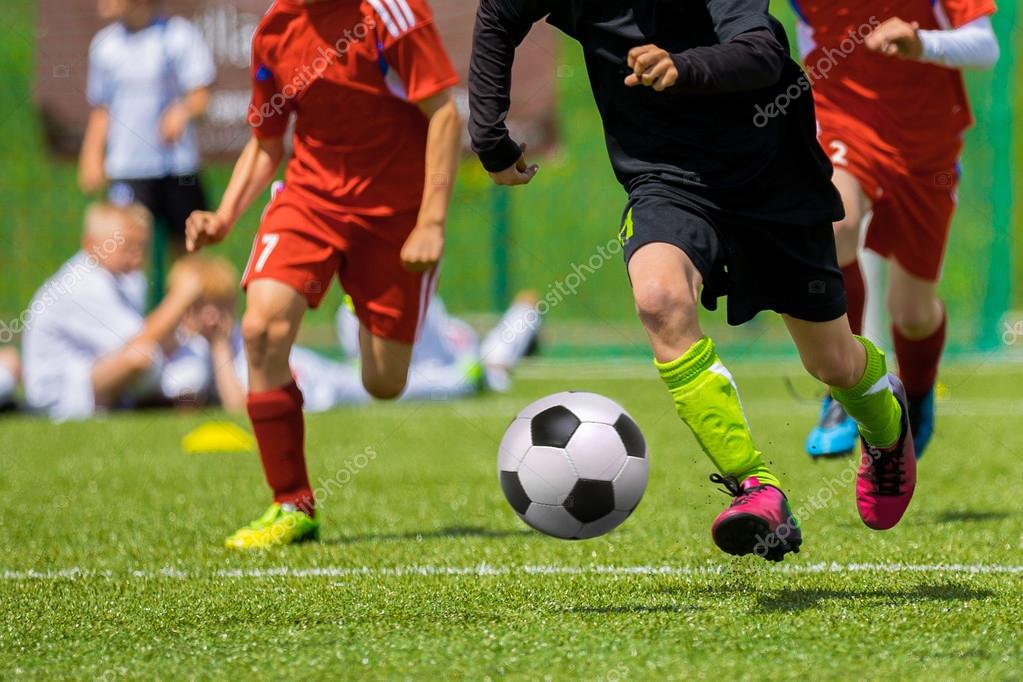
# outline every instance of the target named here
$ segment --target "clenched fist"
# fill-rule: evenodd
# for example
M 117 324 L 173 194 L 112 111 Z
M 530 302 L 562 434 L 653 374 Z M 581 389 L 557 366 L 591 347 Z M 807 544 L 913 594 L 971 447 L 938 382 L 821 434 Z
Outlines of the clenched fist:
M 207 244 L 219 243 L 230 232 L 230 227 L 223 218 L 214 212 L 202 211 L 194 211 L 186 221 L 186 247 L 189 252 L 197 251 Z
M 431 224 L 420 224 L 415 227 L 406 240 L 400 253 L 402 264 L 407 271 L 415 273 L 424 272 L 436 266 L 442 257 L 444 244 L 444 230 L 443 225 Z
M 634 72 L 625 78 L 625 84 L 630 87 L 641 85 L 652 88 L 659 93 L 677 84 L 679 73 L 670 53 L 652 44 L 634 48 L 628 52 L 628 66 Z
M 923 52 L 923 46 L 918 34 L 919 26 L 918 22 L 908 22 L 896 17 L 885 21 L 867 36 L 865 44 L 869 50 L 889 56 L 899 57 L 907 59 L 919 59 Z

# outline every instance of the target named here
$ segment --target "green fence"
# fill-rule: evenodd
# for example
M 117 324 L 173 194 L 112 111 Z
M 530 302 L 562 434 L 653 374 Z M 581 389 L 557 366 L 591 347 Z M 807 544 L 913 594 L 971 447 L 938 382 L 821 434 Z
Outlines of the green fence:
M 440 290 L 453 311 L 480 316 L 491 314 L 517 289 L 531 288 L 546 299 L 552 352 L 572 354 L 615 351 L 642 352 L 643 336 L 634 318 L 620 255 L 612 253 L 624 196 L 611 174 L 578 47 L 564 40 L 558 75 L 561 146 L 540 161 L 541 171 L 532 185 L 507 192 L 494 189 L 476 162 L 466 161 L 456 191 Z M 1020 139 L 1014 114 L 1018 99 L 1016 7 L 1005 3 L 996 19 L 1004 57 L 995 72 L 967 76 L 979 125 L 967 135 L 959 211 L 954 228 L 943 291 L 950 311 L 952 348 L 963 351 L 988 350 L 1001 345 L 1003 317 L 1015 304 L 1018 290 L 1012 272 L 1020 253 L 1018 209 L 1014 203 L 1014 171 L 1020 160 Z M 36 287 L 76 249 L 85 198 L 76 190 L 74 165 L 48 159 L 32 103 L 31 79 L 34 50 L 34 6 L 29 0 L 16 0 L 0 17 L 0 120 L 0 190 L 4 209 L 0 213 L 0 320 L 10 320 L 20 314 Z M 718 314 L 707 317 L 708 328 L 733 348 L 770 352 L 786 348 L 780 327 L 766 315 L 742 330 L 727 329 Z M 247 256 L 259 211 L 253 209 L 221 252 L 241 267 Z M 336 289 L 322 311 L 312 317 L 311 333 L 327 342 L 331 305 L 340 299 Z M 229 169 L 215 166 L 206 170 L 206 184 L 214 196 L 224 187 Z M 778 7 L 779 16 L 791 20 L 787 7 Z

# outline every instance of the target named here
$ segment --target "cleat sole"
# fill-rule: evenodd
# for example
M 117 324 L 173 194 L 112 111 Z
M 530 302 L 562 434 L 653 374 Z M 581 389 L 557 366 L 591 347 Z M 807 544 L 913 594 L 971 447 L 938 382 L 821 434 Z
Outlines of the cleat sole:
M 722 521 L 714 530 L 713 537 L 716 545 L 725 553 L 735 556 L 743 556 L 754 554 L 770 561 L 778 562 L 783 560 L 786 553 L 799 553 L 802 541 L 799 535 L 783 540 L 771 532 L 769 525 L 763 518 L 749 514 L 739 514 Z

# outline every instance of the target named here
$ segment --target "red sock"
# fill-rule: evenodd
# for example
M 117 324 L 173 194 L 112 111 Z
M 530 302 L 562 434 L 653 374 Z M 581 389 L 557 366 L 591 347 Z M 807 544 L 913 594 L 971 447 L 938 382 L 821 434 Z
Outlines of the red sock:
M 841 268 L 844 280 L 850 326 L 853 333 L 858 335 L 862 334 L 865 303 L 865 284 L 863 276 L 858 260 L 857 260 Z
M 892 331 L 895 352 L 898 363 L 899 375 L 906 389 L 907 397 L 917 399 L 927 394 L 935 385 L 940 360 L 946 339 L 947 315 L 943 315 L 941 325 L 929 337 L 918 340 L 911 340 L 904 337 L 893 324 Z
M 302 411 L 303 397 L 295 381 L 284 387 L 266 392 L 249 394 L 247 408 L 258 445 L 266 479 L 274 494 L 274 501 L 281 504 L 290 504 L 311 515 L 315 508 L 315 500 L 308 480 L 304 452 L 304 420 Z

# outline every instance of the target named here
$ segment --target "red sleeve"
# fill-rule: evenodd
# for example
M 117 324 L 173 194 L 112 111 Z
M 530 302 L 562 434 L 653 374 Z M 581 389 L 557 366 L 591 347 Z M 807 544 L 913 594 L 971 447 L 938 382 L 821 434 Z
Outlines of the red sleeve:
M 401 79 L 409 102 L 419 102 L 457 84 L 459 80 L 437 31 L 430 8 L 424 0 L 368 0 L 377 23 L 377 32 L 385 60 Z
M 952 28 L 958 28 L 979 18 L 996 13 L 996 6 L 994 0 L 941 0 L 941 4 L 950 22 Z
M 253 40 L 250 73 L 252 85 L 252 95 L 247 120 L 256 138 L 282 138 L 286 133 L 293 102 L 279 85 L 264 42 L 258 32 Z

